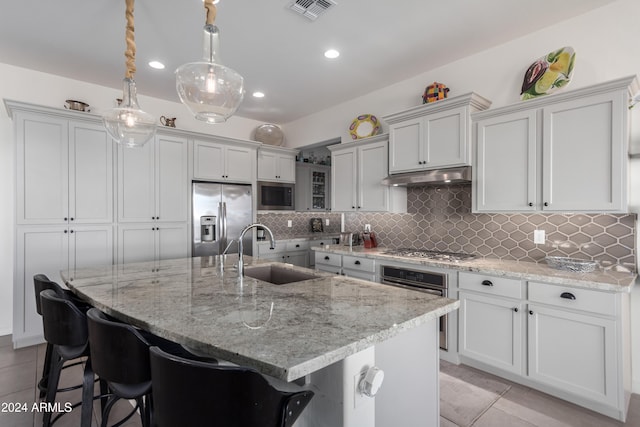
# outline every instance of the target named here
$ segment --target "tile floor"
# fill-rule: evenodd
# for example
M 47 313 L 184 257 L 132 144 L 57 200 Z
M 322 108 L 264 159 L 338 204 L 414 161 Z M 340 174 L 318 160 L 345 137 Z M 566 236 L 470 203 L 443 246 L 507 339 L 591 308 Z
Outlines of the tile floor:
M 617 426 L 640 427 L 640 396 L 633 394 L 627 423 L 622 423 L 531 389 L 461 365 L 456 366 L 443 366 L 447 373 L 460 379 L 481 377 L 489 381 L 497 380 L 509 385 L 508 390 L 500 396 L 469 425 L 476 427 L 530 427 L 534 426 L 555 427 L 612 427 Z M 42 414 L 30 410 L 33 403 L 38 401 L 37 385 L 46 348 L 42 345 L 13 350 L 10 336 L 1 336 L 0 344 L 0 427 L 34 427 L 42 425 Z M 79 423 L 79 410 L 74 410 L 55 423 L 55 427 L 77 427 Z M 81 376 L 81 366 L 64 370 L 62 381 L 67 386 Z M 130 407 L 127 402 L 121 402 L 114 408 L 113 419 L 120 419 Z M 58 400 L 62 402 L 77 402 L 80 390 L 63 394 Z M 28 410 L 24 412 L 7 412 L 14 403 L 27 404 Z M 139 418 L 134 416 L 123 427 L 140 427 Z M 457 427 L 458 425 L 445 418 L 441 418 L 441 427 Z M 93 425 L 99 426 L 100 418 L 99 411 L 94 410 Z

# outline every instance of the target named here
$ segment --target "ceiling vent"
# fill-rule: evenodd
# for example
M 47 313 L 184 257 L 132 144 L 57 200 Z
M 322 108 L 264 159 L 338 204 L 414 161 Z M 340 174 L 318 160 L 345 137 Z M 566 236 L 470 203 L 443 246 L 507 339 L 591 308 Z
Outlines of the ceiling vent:
M 296 0 L 290 5 L 290 9 L 312 21 L 314 21 L 321 15 L 327 11 L 327 10 L 336 5 L 336 2 L 332 0 Z

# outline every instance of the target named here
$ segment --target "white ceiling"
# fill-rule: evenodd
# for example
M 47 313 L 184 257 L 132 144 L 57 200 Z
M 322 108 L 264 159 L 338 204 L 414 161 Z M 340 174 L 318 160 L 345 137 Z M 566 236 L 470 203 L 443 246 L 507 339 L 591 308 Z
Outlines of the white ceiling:
M 427 71 L 434 68 L 615 1 L 611 0 L 448 0 L 444 1 L 422 0 L 337 0 L 337 4 L 313 23 L 289 10 L 290 0 L 220 0 L 216 24 L 221 30 L 221 62 L 244 75 L 247 94 L 237 115 L 265 122 L 285 123 Z M 124 0 L 66 0 L 24 1 L 6 3 L 0 16 L 0 62 L 42 71 L 119 89 L 125 71 L 124 58 Z M 137 0 L 135 7 L 135 33 L 137 48 L 137 72 L 135 77 L 140 94 L 178 102 L 173 72 L 181 64 L 200 60 L 202 53 L 202 32 L 205 16 L 202 0 Z M 337 60 L 326 60 L 322 53 L 329 48 L 337 48 L 342 54 Z M 167 67 L 162 71 L 150 69 L 146 64 L 153 59 L 163 60 Z M 254 99 L 250 94 L 256 90 L 266 92 L 266 98 Z

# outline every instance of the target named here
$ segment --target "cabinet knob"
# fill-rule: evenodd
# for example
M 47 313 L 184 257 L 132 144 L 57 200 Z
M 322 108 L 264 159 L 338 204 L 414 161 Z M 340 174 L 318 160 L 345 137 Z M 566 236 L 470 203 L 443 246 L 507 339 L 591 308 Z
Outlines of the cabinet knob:
M 329 256 L 325 256 L 324 258 L 325 260 L 329 260 L 331 258 Z
M 155 217 L 152 217 L 152 220 L 155 220 Z
M 355 206 L 352 206 L 352 209 L 355 209 Z
M 531 310 L 529 310 L 529 314 L 532 315 L 535 313 Z
M 71 216 L 70 221 L 74 221 L 74 218 L 72 217 Z
M 67 220 L 68 222 L 68 218 L 66 216 L 63 220 L 66 222 Z
M 548 202 L 544 202 L 544 206 L 549 206 L 549 203 Z
M 492 287 L 493 285 L 493 283 L 489 280 L 483 280 L 481 283 L 482 285 Z
M 298 244 L 296 244 L 296 248 L 299 248 L 301 246 Z
M 534 205 L 532 204 L 534 203 L 530 202 L 529 201 L 528 206 L 532 207 Z
M 361 206 L 357 206 L 358 209 L 361 209 Z
M 358 260 L 357 260 L 353 263 L 356 265 L 360 265 L 362 263 Z
M 64 230 L 65 235 L 68 231 L 66 230 Z
M 564 292 L 561 294 L 561 298 L 572 300 L 576 300 L 576 296 L 572 293 L 568 292 Z
M 324 244 L 324 242 L 320 242 L 320 245 L 323 246 Z
M 516 307 L 512 309 L 514 310 L 513 311 L 517 313 L 518 311 L 519 313 L 519 309 Z
M 73 233 L 74 233 L 74 230 L 71 230 L 68 232 Z

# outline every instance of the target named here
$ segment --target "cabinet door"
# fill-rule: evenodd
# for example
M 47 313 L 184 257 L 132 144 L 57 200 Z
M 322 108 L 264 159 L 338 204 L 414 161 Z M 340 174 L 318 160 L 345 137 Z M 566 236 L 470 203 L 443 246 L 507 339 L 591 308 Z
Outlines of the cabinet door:
M 364 146 L 358 149 L 358 197 L 357 208 L 362 211 L 389 211 L 389 187 L 381 184 L 382 180 L 388 176 L 388 146 L 386 141 L 378 143 Z M 340 191 L 342 188 L 342 184 L 340 184 Z
M 536 111 L 524 111 L 478 121 L 476 125 L 476 151 L 477 155 L 476 178 L 473 183 L 476 196 L 476 211 L 481 212 L 512 211 L 532 211 L 540 208 L 537 198 L 538 165 L 537 160 Z
M 189 243 L 188 240 L 189 236 L 187 226 L 186 224 L 160 224 L 156 229 L 156 243 L 157 247 L 156 258 L 158 260 L 180 258 L 184 258 L 188 256 Z
M 295 182 L 295 156 L 287 155 L 280 155 L 278 158 L 278 170 L 277 170 L 280 181 L 291 182 Z
M 310 182 L 311 194 L 311 210 L 316 211 L 326 211 L 331 209 L 330 200 L 330 179 L 329 168 L 325 169 L 312 169 L 310 174 L 311 184 Z
M 426 161 L 426 168 L 450 167 L 455 166 L 470 165 L 470 146 L 468 132 L 468 115 L 467 106 L 431 114 L 425 117 L 423 126 L 424 132 L 424 153 L 421 160 Z
M 299 166 L 296 169 L 295 203 L 295 211 L 308 211 L 311 209 L 312 191 L 311 177 L 312 171 L 309 167 Z
M 156 224 L 152 223 L 144 224 L 130 224 L 118 225 L 118 249 L 117 258 L 119 264 L 149 261 L 154 261 L 156 256 L 156 246 L 155 242 L 156 234 Z
M 309 265 L 309 256 L 308 251 L 301 252 L 300 251 L 296 252 L 287 252 L 285 255 L 285 259 L 283 262 L 292 264 L 296 266 L 307 268 Z
M 352 211 L 356 210 L 356 193 L 357 185 L 356 178 L 357 158 L 355 149 L 341 151 L 332 153 L 332 158 L 331 179 L 333 188 L 331 193 L 332 207 L 334 211 Z
M 16 119 L 17 160 L 17 224 L 24 224 L 62 224 L 66 223 L 69 215 L 68 186 L 69 159 L 68 150 L 68 124 L 66 120 L 44 117 L 40 115 L 19 114 Z
M 156 206 L 156 218 L 163 222 L 179 222 L 188 220 L 188 175 L 187 144 L 186 139 L 163 136 L 157 136 L 155 154 Z
M 227 146 L 225 152 L 226 173 L 225 171 L 226 178 L 235 182 L 244 182 L 251 183 L 256 175 L 256 161 L 257 155 L 255 149 L 242 147 Z
M 424 157 L 422 140 L 424 136 L 424 126 L 422 117 L 390 125 L 389 128 L 389 162 L 388 169 L 390 173 L 395 173 L 404 172 L 422 169 Z
M 613 92 L 560 103 L 544 108 L 543 135 L 543 209 L 553 211 L 626 211 L 626 187 L 627 141 L 625 121 L 624 117 L 627 113 L 622 92 Z
M 29 226 L 27 227 L 18 227 L 16 235 L 16 270 L 14 278 L 14 286 L 13 341 L 19 346 L 26 346 L 42 342 L 42 319 L 36 312 L 33 276 L 41 273 L 46 275 L 49 279 L 60 283 L 60 271 L 68 268 L 68 231 L 66 226 Z
M 498 368 L 518 374 L 522 374 L 522 315 L 522 305 L 520 301 L 480 295 L 461 291 L 459 295 L 460 304 L 459 315 L 459 351 L 461 355 Z
M 142 147 L 133 149 L 119 146 L 118 151 L 118 222 L 137 222 L 152 221 L 155 217 L 155 169 L 154 142 L 149 142 Z
M 617 368 L 616 357 L 618 344 L 615 335 L 615 320 L 530 304 L 528 320 L 529 354 L 529 376 L 537 381 L 592 400 L 613 405 L 617 405 Z
M 109 224 L 104 226 L 74 226 L 69 228 L 69 270 L 91 267 L 113 265 L 113 229 Z
M 258 150 L 258 180 L 275 180 L 278 174 L 277 161 L 277 153 L 262 150 Z
M 220 144 L 216 144 L 211 142 L 199 141 L 195 140 L 194 143 L 194 178 L 198 179 L 217 180 L 222 180 L 225 174 L 224 151 L 224 146 Z
M 103 126 L 71 122 L 69 126 L 69 217 L 72 223 L 111 223 L 113 219 L 113 157 L 114 145 Z

